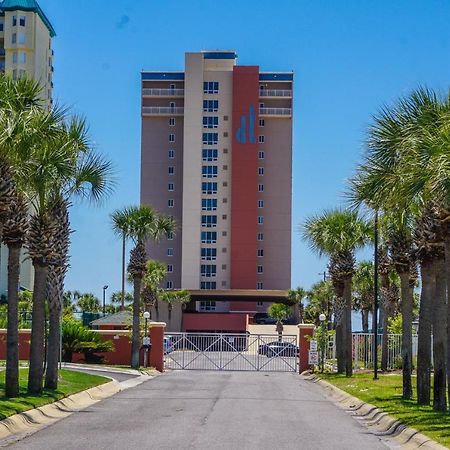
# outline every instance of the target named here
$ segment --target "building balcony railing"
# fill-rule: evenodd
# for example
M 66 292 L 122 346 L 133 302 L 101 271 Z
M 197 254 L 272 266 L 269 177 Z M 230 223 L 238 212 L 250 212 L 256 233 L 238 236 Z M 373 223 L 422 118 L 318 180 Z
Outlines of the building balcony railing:
M 142 93 L 144 97 L 183 97 L 184 95 L 184 89 L 151 88 L 143 88 Z
M 260 108 L 259 111 L 259 115 L 262 116 L 275 116 L 279 117 L 280 116 L 285 117 L 289 117 L 293 114 L 291 108 Z
M 292 92 L 291 90 L 277 89 L 261 89 L 259 92 L 259 97 L 261 98 L 268 97 L 273 98 L 271 97 L 276 97 L 291 98 L 292 96 Z
M 184 114 L 184 107 L 169 107 L 149 106 L 143 106 L 142 109 L 142 114 L 145 116 L 179 116 Z

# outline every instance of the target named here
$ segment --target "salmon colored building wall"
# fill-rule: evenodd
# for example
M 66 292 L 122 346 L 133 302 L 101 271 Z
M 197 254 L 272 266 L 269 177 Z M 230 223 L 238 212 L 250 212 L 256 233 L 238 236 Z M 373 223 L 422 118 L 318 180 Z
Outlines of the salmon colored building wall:
M 246 332 L 247 324 L 247 315 L 242 313 L 184 313 L 182 327 L 183 331 L 203 331 L 208 330 L 236 332 Z
M 315 325 L 311 324 L 301 324 L 297 327 L 299 327 L 299 340 L 298 338 L 300 354 L 299 357 L 300 358 L 299 363 L 299 373 L 301 373 L 311 368 L 311 367 L 308 363 L 309 349 L 310 345 L 309 342 L 314 333 Z

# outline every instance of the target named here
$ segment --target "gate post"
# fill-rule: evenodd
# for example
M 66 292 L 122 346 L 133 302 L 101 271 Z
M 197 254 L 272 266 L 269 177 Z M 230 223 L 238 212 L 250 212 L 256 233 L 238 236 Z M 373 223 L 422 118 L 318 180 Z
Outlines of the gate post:
M 159 372 L 164 372 L 164 334 L 166 323 L 162 322 L 150 322 L 149 327 L 149 333 L 152 346 L 150 353 L 150 366 L 156 368 Z
M 314 324 L 298 324 L 299 332 L 299 336 L 298 340 L 299 344 L 299 372 L 300 374 L 310 368 L 308 361 L 309 345 L 309 341 L 312 336 L 314 332 L 315 326 Z

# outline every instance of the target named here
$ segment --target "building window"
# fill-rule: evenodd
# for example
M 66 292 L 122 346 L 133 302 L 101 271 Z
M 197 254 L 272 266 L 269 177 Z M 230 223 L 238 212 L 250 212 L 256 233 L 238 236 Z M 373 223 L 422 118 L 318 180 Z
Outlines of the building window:
M 12 44 L 16 44 L 17 40 L 17 33 L 13 33 L 11 39 Z
M 168 232 L 167 235 L 167 239 L 169 240 L 173 240 L 174 238 L 174 233 L 172 232 Z
M 264 304 L 264 302 L 260 301 L 258 301 L 257 304 L 257 306 L 263 306 Z
M 258 219 L 257 220 L 260 225 L 264 223 L 264 217 L 262 216 L 258 216 Z
M 258 174 L 259 176 L 263 176 L 264 174 L 264 167 L 259 167 L 258 170 Z
M 174 183 L 168 183 L 168 191 L 174 191 Z
M 18 43 L 22 45 L 24 45 L 26 42 L 26 37 L 25 33 L 21 32 L 18 35 Z
M 208 227 L 206 228 L 216 227 L 217 225 L 217 216 L 215 215 L 202 215 L 201 218 L 202 227 Z
M 201 276 L 209 278 L 214 277 L 216 277 L 217 266 L 216 265 L 202 264 L 201 267 Z
M 218 167 L 216 166 L 202 166 L 202 176 L 208 178 L 216 178 L 218 173 Z
M 260 108 L 264 108 L 264 103 L 260 103 L 259 106 Z
M 203 127 L 211 129 L 212 128 L 218 128 L 218 117 L 216 116 L 207 116 L 203 117 Z
M 203 133 L 203 144 L 210 145 L 214 145 L 218 143 L 218 133 Z
M 168 264 L 167 267 L 167 272 L 169 273 L 173 273 L 173 266 L 172 264 Z
M 13 16 L 12 19 L 12 25 L 13 27 L 17 26 L 17 16 Z
M 263 208 L 264 206 L 264 201 L 262 200 L 258 200 L 258 208 Z
M 217 241 L 217 232 L 213 232 L 207 231 L 209 232 L 201 232 L 201 242 L 204 243 L 209 244 L 216 243 Z
M 170 175 L 174 175 L 175 171 L 175 170 L 174 166 L 169 166 L 168 169 L 168 174 Z
M 168 248 L 167 251 L 167 256 L 173 256 L 173 248 Z
M 170 102 L 169 105 L 170 109 L 173 109 L 171 110 L 175 109 L 175 102 Z
M 16 80 L 17 78 L 17 71 L 15 68 L 12 72 L 12 76 L 13 80 Z
M 0 22 L 0 32 L 3 32 L 4 30 L 4 23 L 2 22 Z
M 174 206 L 174 199 L 168 199 L 168 206 L 169 208 L 173 208 Z
M 264 234 L 262 233 L 258 233 L 257 236 L 257 241 L 263 241 L 264 239 Z
M 262 265 L 258 265 L 257 268 L 257 273 L 261 274 L 262 272 L 263 274 L 263 267 Z
M 261 161 L 262 160 L 265 158 L 265 155 L 264 151 L 259 151 L 258 153 L 258 157 Z
M 166 284 L 166 289 L 173 289 L 173 282 L 171 281 L 167 281 Z
M 258 249 L 257 252 L 257 256 L 259 257 L 263 257 L 264 255 L 264 250 L 262 249 Z
M 223 151 L 224 154 L 228 154 L 228 148 L 224 148 Z
M 215 290 L 216 288 L 216 282 L 214 281 L 202 281 L 200 284 L 200 289 L 207 290 Z
M 176 122 L 175 123 L 175 119 L 176 118 L 173 117 L 169 118 L 169 126 L 175 126 Z
M 211 195 L 212 194 L 217 194 L 217 182 L 202 182 L 202 193 Z
M 216 210 L 217 208 L 217 199 L 202 199 L 202 210 L 209 211 Z
M 206 112 L 217 112 L 218 110 L 219 105 L 219 101 L 217 100 L 204 100 L 203 103 L 203 111 Z
M 202 157 L 203 161 L 216 161 L 218 157 L 218 150 L 216 149 L 203 149 L 202 152 Z
M 202 248 L 201 251 L 201 259 L 204 260 L 216 260 L 217 253 L 217 249 L 215 248 Z
M 219 82 L 215 81 L 207 81 L 203 83 L 204 91 L 204 93 L 209 94 L 217 94 L 219 90 Z
M 175 134 L 171 134 L 173 133 L 169 134 L 169 142 L 175 142 Z
M 262 290 L 263 288 L 263 283 L 261 282 L 257 282 L 257 288 L 258 290 Z
M 19 16 L 19 25 L 23 27 L 25 27 L 26 23 L 26 17 L 24 16 Z
M 26 53 L 24 52 L 20 52 L 19 55 L 19 63 L 21 64 L 25 64 L 26 62 Z
M 263 143 L 265 142 L 265 138 L 264 135 L 259 135 L 258 139 L 259 141 L 259 143 Z
M 170 89 L 173 90 L 177 87 L 176 86 L 175 84 L 170 84 Z
M 211 311 L 215 311 L 216 309 L 216 302 L 214 301 L 200 301 L 199 304 L 199 310 L 203 312 Z
M 264 192 L 264 185 L 262 184 L 258 184 L 258 192 Z
M 168 157 L 171 159 L 175 158 L 175 150 L 169 150 L 168 153 Z
M 265 119 L 259 119 L 259 125 L 260 127 L 264 127 L 265 125 Z
M 17 64 L 18 60 L 18 54 L 17 52 L 13 52 L 12 58 L 13 64 Z

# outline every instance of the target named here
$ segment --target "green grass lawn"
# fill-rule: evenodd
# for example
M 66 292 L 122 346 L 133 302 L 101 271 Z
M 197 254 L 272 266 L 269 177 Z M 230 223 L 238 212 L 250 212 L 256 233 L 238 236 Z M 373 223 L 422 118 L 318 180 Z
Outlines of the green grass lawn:
M 401 375 L 380 375 L 379 380 L 373 380 L 373 373 L 358 373 L 351 378 L 347 378 L 343 375 L 331 374 L 320 374 L 320 377 L 352 395 L 366 402 L 374 405 L 406 424 L 416 429 L 445 446 L 450 447 L 450 415 L 436 412 L 430 407 L 421 407 L 417 406 L 415 397 L 412 401 L 402 400 L 402 379 Z
M 20 369 L 20 397 L 11 399 L 4 396 L 4 383 L 5 371 L 0 371 L 0 420 L 5 418 L 11 415 L 51 403 L 67 396 L 110 381 L 109 379 L 101 376 L 93 375 L 67 370 L 61 370 L 59 383 L 57 391 L 46 390 L 39 396 L 26 394 L 28 369 Z

